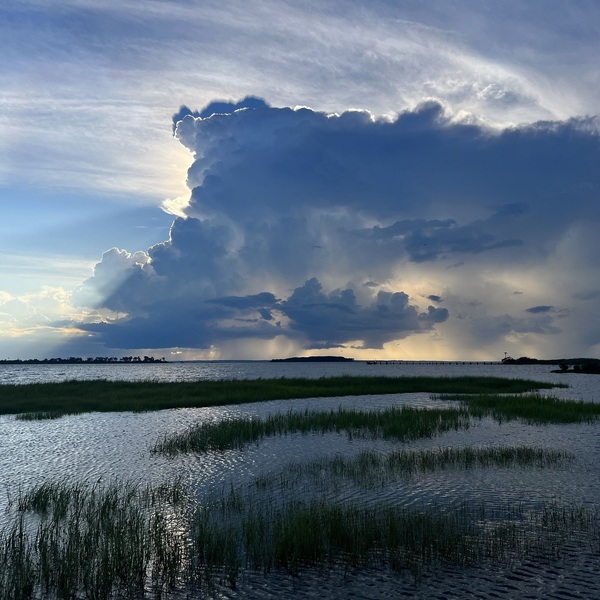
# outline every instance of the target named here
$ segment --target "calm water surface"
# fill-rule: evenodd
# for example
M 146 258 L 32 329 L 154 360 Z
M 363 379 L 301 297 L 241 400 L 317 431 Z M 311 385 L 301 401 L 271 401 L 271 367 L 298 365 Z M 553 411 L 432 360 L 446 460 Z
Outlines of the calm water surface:
M 54 421 L 22 422 L 11 416 L 0 417 L 0 486 L 0 523 L 8 518 L 4 509 L 9 493 L 49 480 L 108 481 L 115 478 L 156 483 L 182 474 L 201 494 L 233 483 L 244 486 L 257 476 L 281 472 L 290 462 L 339 455 L 352 456 L 367 448 L 386 453 L 403 447 L 396 442 L 349 438 L 345 434 L 293 435 L 268 439 L 245 450 L 172 458 L 151 454 L 149 450 L 163 435 L 180 431 L 199 421 L 216 421 L 230 416 L 247 415 L 264 417 L 268 414 L 309 408 L 328 410 L 342 406 L 373 410 L 401 404 L 424 407 L 441 405 L 426 394 L 392 395 L 276 401 L 246 405 L 140 413 L 96 413 L 65 417 Z M 366 491 L 350 487 L 336 491 L 336 499 L 407 504 L 455 503 L 459 500 L 532 503 L 555 500 L 592 506 L 600 505 L 600 431 L 597 425 L 534 427 L 515 422 L 501 424 L 485 419 L 469 430 L 444 434 L 431 440 L 417 440 L 410 447 L 532 445 L 572 452 L 576 458 L 573 464 L 555 469 L 492 469 L 473 471 L 447 470 L 417 477 L 414 481 Z M 343 581 L 333 576 L 300 578 L 248 576 L 239 591 L 219 590 L 219 597 L 226 598 L 391 598 L 404 597 L 423 598 L 599 598 L 600 590 L 596 574 L 600 564 L 598 553 L 576 553 L 556 563 L 533 562 L 495 568 L 449 569 L 433 574 L 418 585 L 379 569 L 352 574 Z M 570 384 L 568 390 L 551 390 L 552 395 L 600 402 L 600 376 L 550 373 L 551 366 L 530 366 L 418 364 L 385 365 L 313 363 L 234 362 L 230 363 L 174 363 L 147 365 L 0 365 L 0 383 L 22 383 L 76 379 L 110 379 L 180 381 L 282 377 L 318 377 L 344 374 L 438 376 L 479 375 L 526 378 Z

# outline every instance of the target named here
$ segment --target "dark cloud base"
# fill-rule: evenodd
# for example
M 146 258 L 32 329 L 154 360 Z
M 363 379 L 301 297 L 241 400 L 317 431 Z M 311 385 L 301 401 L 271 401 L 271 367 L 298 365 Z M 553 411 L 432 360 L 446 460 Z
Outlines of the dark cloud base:
M 279 300 L 267 292 L 246 296 L 230 296 L 211 299 L 193 304 L 178 299 L 153 304 L 147 316 L 121 319 L 115 322 L 80 325 L 83 330 L 96 334 L 106 343 L 108 337 L 111 347 L 130 348 L 132 336 L 140 347 L 151 348 L 184 347 L 206 349 L 221 341 L 249 338 L 271 339 L 282 334 L 295 340 L 306 349 L 342 347 L 354 340 L 361 340 L 362 348 L 382 348 L 386 342 L 403 338 L 410 334 L 429 330 L 449 317 L 446 308 L 428 307 L 427 312 L 419 313 L 416 307 L 409 304 L 409 297 L 401 292 L 392 293 L 380 291 L 370 306 L 359 306 L 351 289 L 337 290 L 326 295 L 317 279 L 313 278 L 295 290 L 287 300 Z M 174 322 L 189 325 L 185 328 L 173 328 Z M 289 322 L 287 327 L 282 326 L 282 318 Z

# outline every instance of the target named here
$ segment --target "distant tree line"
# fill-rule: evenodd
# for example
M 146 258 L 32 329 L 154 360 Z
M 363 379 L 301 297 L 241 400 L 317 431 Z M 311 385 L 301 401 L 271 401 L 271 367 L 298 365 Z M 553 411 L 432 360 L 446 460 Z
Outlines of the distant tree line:
M 516 359 L 508 356 L 501 360 L 501 363 L 509 365 L 547 364 L 558 366 L 561 372 L 567 372 L 592 373 L 596 374 L 600 373 L 600 359 L 592 358 L 576 358 L 554 359 L 537 359 L 524 356 Z
M 80 357 L 56 358 L 32 359 L 6 359 L 0 360 L 0 364 L 108 364 L 139 363 L 163 363 L 167 362 L 164 357 L 158 358 L 150 356 L 124 356 L 119 358 L 115 357 L 102 357 L 101 356 L 84 358 Z

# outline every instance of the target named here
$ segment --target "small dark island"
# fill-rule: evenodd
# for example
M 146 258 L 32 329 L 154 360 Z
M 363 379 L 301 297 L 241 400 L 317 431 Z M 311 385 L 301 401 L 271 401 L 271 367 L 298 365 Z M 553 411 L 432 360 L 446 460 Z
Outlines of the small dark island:
M 527 365 L 536 364 L 553 365 L 559 368 L 551 372 L 558 373 L 577 373 L 600 374 L 600 359 L 592 358 L 574 358 L 552 359 L 537 359 L 523 356 L 517 359 L 507 356 L 501 362 L 505 365 Z
M 308 357 L 294 357 L 286 358 L 272 359 L 271 362 L 351 362 L 355 359 L 346 357 L 334 356 L 310 356 Z

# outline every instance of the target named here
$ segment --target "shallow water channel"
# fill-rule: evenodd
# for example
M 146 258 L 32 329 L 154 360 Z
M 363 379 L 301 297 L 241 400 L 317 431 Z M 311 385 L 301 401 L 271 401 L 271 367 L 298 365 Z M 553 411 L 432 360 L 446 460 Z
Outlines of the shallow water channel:
M 287 435 L 265 439 L 242 450 L 169 457 L 149 451 L 158 439 L 199 422 L 213 422 L 234 416 L 264 417 L 279 412 L 349 408 L 376 410 L 404 404 L 416 407 L 456 406 L 455 402 L 440 402 L 425 394 L 408 394 L 280 401 L 205 409 L 186 409 L 134 414 L 130 413 L 85 414 L 48 421 L 21 422 L 10 416 L 0 417 L 0 482 L 6 493 L 0 493 L 0 520 L 4 526 L 12 516 L 5 508 L 11 495 L 45 481 L 79 481 L 94 482 L 125 481 L 160 483 L 181 476 L 200 500 L 210 494 L 234 488 L 256 497 L 257 501 L 315 497 L 363 506 L 400 505 L 408 507 L 457 506 L 463 501 L 535 509 L 545 503 L 582 506 L 595 510 L 600 503 L 600 425 L 560 425 L 530 426 L 517 421 L 499 423 L 488 418 L 476 422 L 468 429 L 406 443 L 358 437 L 340 433 Z M 530 555 L 520 559 L 467 567 L 434 567 L 417 581 L 409 575 L 399 575 L 384 567 L 348 570 L 307 570 L 294 577 L 285 573 L 242 572 L 235 590 L 222 583 L 210 595 L 220 598 L 341 598 L 600 598 L 600 546 L 576 539 L 568 540 L 554 557 Z M 404 448 L 426 448 L 512 446 L 521 445 L 572 453 L 574 460 L 548 467 L 449 468 L 362 486 L 347 480 L 328 478 L 324 485 L 295 476 L 288 466 L 336 456 L 353 457 L 366 450 L 385 455 Z M 598 379 L 572 375 L 570 390 L 556 390 L 556 396 L 596 400 Z M 274 482 L 260 492 L 257 480 Z M 541 370 L 539 374 L 525 373 L 524 377 L 547 378 Z M 186 597 L 184 592 L 172 597 Z

